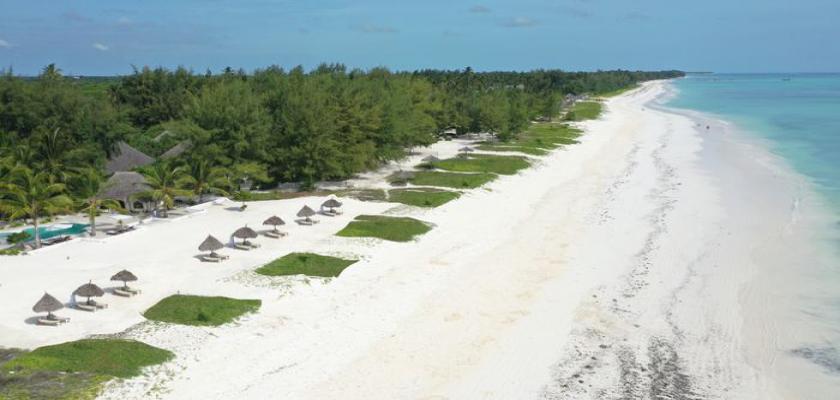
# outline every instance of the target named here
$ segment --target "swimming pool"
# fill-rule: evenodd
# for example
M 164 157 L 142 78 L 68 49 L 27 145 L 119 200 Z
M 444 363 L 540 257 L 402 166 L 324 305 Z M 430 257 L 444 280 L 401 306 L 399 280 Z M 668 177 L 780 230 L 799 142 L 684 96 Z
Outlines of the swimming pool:
M 87 224 L 78 224 L 74 223 L 72 224 L 55 224 L 46 226 L 42 226 L 38 228 L 42 240 L 60 236 L 71 235 L 77 235 L 83 233 L 89 225 Z M 34 228 L 29 228 L 21 231 L 28 233 L 31 238 L 26 241 L 30 241 L 34 240 Z M 0 239 L 5 242 L 6 237 L 16 232 L 10 232 L 6 233 L 0 233 Z

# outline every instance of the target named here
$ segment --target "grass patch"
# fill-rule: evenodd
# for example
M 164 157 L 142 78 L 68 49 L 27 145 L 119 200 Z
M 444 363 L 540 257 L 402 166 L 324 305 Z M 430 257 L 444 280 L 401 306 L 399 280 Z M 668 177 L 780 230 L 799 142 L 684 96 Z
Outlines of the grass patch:
M 429 188 L 410 188 L 406 189 L 394 189 L 389 191 L 389 201 L 420 207 L 437 207 L 460 197 L 460 193 L 456 192 Z
M 387 196 L 385 190 L 379 189 L 349 189 L 336 192 L 336 195 L 340 197 L 346 197 L 351 198 L 362 201 L 387 201 Z
M 488 143 L 480 145 L 478 149 L 496 151 L 518 151 L 534 155 L 546 155 L 548 151 L 564 145 L 574 144 L 578 143 L 577 138 L 581 135 L 581 131 L 561 123 L 533 123 L 526 131 L 519 134 L 512 139 L 504 142 L 494 143 Z
M 233 193 L 232 200 L 239 201 L 262 201 L 281 200 L 312 196 L 327 196 L 333 193 L 330 191 L 305 191 L 293 192 L 273 191 L 257 192 L 241 191 Z
M 373 237 L 391 241 L 406 242 L 411 240 L 418 236 L 427 233 L 432 228 L 426 223 L 416 219 L 407 217 L 395 217 L 364 215 L 359 215 L 343 229 L 337 233 L 337 236 L 348 237 Z
M 498 175 L 486 173 L 469 174 L 437 171 L 418 171 L 410 182 L 419 186 L 434 186 L 454 188 L 460 188 L 467 189 L 479 187 L 497 178 Z
M 582 102 L 578 102 L 573 105 L 571 110 L 567 113 L 565 119 L 569 121 L 580 121 L 593 119 L 597 119 L 600 115 L 602 111 L 602 104 L 594 101 L 586 101 Z
M 434 163 L 437 168 L 454 172 L 470 172 L 493 173 L 497 174 L 510 175 L 530 166 L 530 164 L 524 157 L 518 156 L 510 156 L 488 155 L 477 154 L 466 157 L 460 157 L 442 160 Z
M 510 142 L 505 142 L 501 144 L 493 144 L 487 143 L 478 145 L 477 149 L 485 151 L 504 152 L 519 152 L 531 155 L 540 156 L 544 155 L 548 153 L 547 151 L 538 147 L 529 147 L 517 145 Z
M 101 390 L 103 384 L 114 377 L 125 378 L 139 375 L 144 367 L 158 364 L 168 361 L 174 356 L 171 352 L 132 340 L 112 339 L 87 339 L 42 347 L 30 352 L 14 352 L 7 350 L 3 352 L 3 360 L 9 360 L 0 366 L 0 399 L 94 399 Z
M 0 249 L 0 256 L 13 256 L 18 255 L 23 252 L 20 248 L 16 247 L 12 247 L 4 249 Z
M 263 275 L 270 276 L 302 275 L 324 277 L 337 277 L 343 270 L 358 261 L 326 256 L 310 253 L 291 253 L 257 269 L 256 272 Z
M 257 311 L 261 304 L 261 300 L 246 300 L 223 297 L 211 297 L 188 295 L 172 295 L 162 300 L 147 310 L 144 315 L 147 319 L 186 325 L 203 326 L 218 326 L 232 321 L 245 313 Z
M 23 374 L 41 371 L 74 372 L 85 372 L 115 377 L 126 378 L 139 375 L 143 367 L 162 363 L 172 358 L 173 354 L 169 351 L 157 348 L 138 341 L 117 339 L 84 339 L 82 340 L 37 348 L 33 351 L 25 353 L 3 365 L 3 370 L 8 371 L 13 370 Z

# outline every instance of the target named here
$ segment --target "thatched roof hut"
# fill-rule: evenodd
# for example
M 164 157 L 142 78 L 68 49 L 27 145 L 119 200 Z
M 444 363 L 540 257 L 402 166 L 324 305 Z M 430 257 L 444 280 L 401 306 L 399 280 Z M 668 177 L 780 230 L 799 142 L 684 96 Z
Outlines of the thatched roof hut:
M 124 171 L 117 171 L 107 181 L 99 195 L 104 198 L 114 199 L 123 201 L 128 205 L 130 197 L 140 193 L 148 191 L 150 188 L 144 176 L 136 172 Z
M 303 207 L 297 214 L 298 217 L 308 218 L 312 216 L 316 215 L 316 213 L 313 209 L 308 206 L 304 205 Z
M 122 281 L 127 288 L 127 281 L 137 281 L 138 279 L 134 274 L 127 270 L 122 270 L 110 278 L 111 281 Z
M 208 251 L 212 252 L 224 248 L 224 244 L 217 239 L 213 235 L 209 235 L 200 245 L 198 249 L 201 251 Z
M 41 299 L 35 304 L 32 308 L 34 312 L 46 312 L 50 314 L 54 311 L 64 308 L 64 305 L 58 300 L 56 298 L 45 292 Z
M 109 174 L 121 171 L 130 171 L 138 167 L 148 165 L 154 162 L 153 158 L 143 153 L 124 142 L 119 142 L 117 145 L 117 151 L 106 161 L 106 170 Z
M 177 144 L 165 152 L 160 155 L 159 158 L 164 159 L 169 159 L 174 158 L 179 156 L 185 152 L 190 149 L 191 145 L 190 141 L 185 140 Z

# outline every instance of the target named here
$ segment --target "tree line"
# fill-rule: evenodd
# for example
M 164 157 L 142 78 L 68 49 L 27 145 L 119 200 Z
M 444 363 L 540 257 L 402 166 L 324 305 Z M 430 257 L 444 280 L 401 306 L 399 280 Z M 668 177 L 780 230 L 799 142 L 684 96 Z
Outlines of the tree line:
M 8 188 L 17 181 L 39 182 L 49 187 L 43 196 L 84 200 L 84 179 L 95 172 L 100 175 L 106 159 L 115 153 L 121 140 L 156 158 L 175 145 L 182 144 L 185 150 L 166 165 L 186 171 L 200 171 L 221 190 L 230 190 L 239 176 L 266 183 L 295 181 L 310 184 L 316 181 L 342 179 L 403 156 L 409 148 L 433 143 L 445 128 L 462 132 L 491 132 L 503 139 L 513 137 L 535 118 L 556 116 L 564 95 L 587 93 L 596 94 L 614 91 L 647 80 L 682 76 L 678 71 L 641 72 L 623 71 L 573 72 L 542 70 L 527 72 L 476 72 L 472 70 L 395 72 L 382 68 L 350 70 L 341 64 L 324 64 L 307 72 L 301 66 L 288 70 L 274 66 L 248 73 L 227 68 L 223 72 L 198 74 L 186 69 L 141 68 L 126 76 L 96 79 L 65 77 L 55 65 L 46 66 L 38 77 L 24 78 L 5 70 L 0 77 L 0 180 L 5 189 L 0 199 L 3 203 L 16 196 Z M 6 215 L 29 215 L 11 212 L 8 203 L 0 212 Z

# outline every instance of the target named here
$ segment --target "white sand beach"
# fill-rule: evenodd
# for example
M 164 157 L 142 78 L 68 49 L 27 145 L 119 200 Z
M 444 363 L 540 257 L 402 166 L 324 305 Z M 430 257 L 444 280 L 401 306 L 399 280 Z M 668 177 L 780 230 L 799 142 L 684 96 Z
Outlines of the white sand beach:
M 840 387 L 812 381 L 819 370 L 785 354 L 791 333 L 777 323 L 785 308 L 765 307 L 779 282 L 756 278 L 762 267 L 812 253 L 803 233 L 813 221 L 807 187 L 760 147 L 734 140 L 720 120 L 701 130 L 697 120 L 654 107 L 669 91 L 667 82 L 647 82 L 641 88 L 607 101 L 603 117 L 580 125 L 586 131 L 579 144 L 555 151 L 517 175 L 506 176 L 431 211 L 396 204 L 344 200 L 345 214 L 306 228 L 290 222 L 304 203 L 316 209 L 324 197 L 250 203 L 245 212 L 228 209 L 239 204 L 209 205 L 192 215 L 145 224 L 126 235 L 75 240 L 21 256 L 0 258 L 0 341 L 3 346 L 29 348 L 103 334 L 118 334 L 175 352 L 176 358 L 138 378 L 109 383 L 102 399 L 268 399 L 582 399 L 657 398 L 818 399 Z M 162 298 L 175 293 L 262 299 L 262 309 L 231 324 L 212 328 L 177 326 L 145 321 L 141 313 Z M 31 308 L 45 290 L 65 302 L 76 287 L 91 280 L 105 287 L 120 285 L 107 279 L 124 267 L 137 274 L 143 294 L 132 298 L 104 297 L 110 308 L 92 314 L 66 308 L 58 313 L 72 321 L 59 327 L 34 326 Z M 434 224 L 434 229 L 414 242 L 398 243 L 333 236 L 357 214 L 380 214 L 411 216 Z M 336 279 L 270 278 L 252 273 L 255 268 L 295 250 L 360 258 Z M 210 233 L 223 240 L 242 225 L 263 229 L 261 222 L 274 213 L 287 220 L 287 239 L 259 238 L 262 247 L 250 252 L 222 249 L 232 259 L 216 265 L 197 261 L 197 246 Z M 452 154 L 460 143 L 443 141 L 423 153 Z

